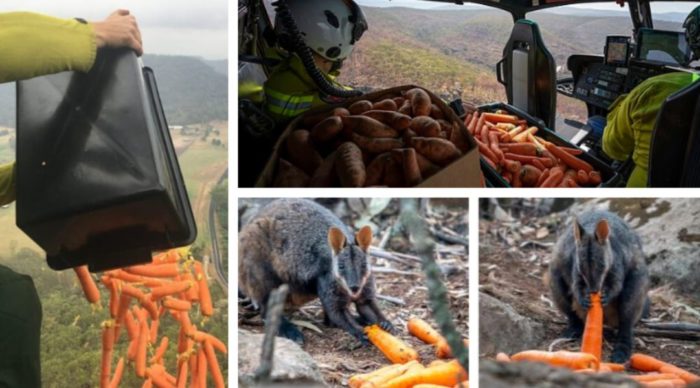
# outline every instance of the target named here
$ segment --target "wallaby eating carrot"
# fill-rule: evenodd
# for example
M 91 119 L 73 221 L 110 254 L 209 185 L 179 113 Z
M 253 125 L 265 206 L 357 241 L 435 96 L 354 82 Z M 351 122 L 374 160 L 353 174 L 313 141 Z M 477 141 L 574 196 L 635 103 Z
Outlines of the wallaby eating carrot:
M 566 315 L 569 324 L 563 336 L 577 338 L 581 336 L 584 326 L 583 321 L 591 304 L 590 293 L 599 292 L 604 312 L 604 320 L 606 324 L 617 328 L 617 336 L 611 359 L 615 363 L 625 362 L 631 355 L 633 344 L 633 327 L 648 310 L 649 304 L 647 293 L 649 286 L 649 277 L 639 237 L 621 218 L 609 212 L 599 211 L 590 211 L 574 219 L 559 240 L 553 254 L 548 281 L 557 308 Z
M 364 343 L 368 343 L 362 327 L 371 324 L 378 324 L 387 331 L 394 328 L 379 309 L 375 296 L 375 288 L 367 253 L 372 240 L 372 230 L 366 226 L 353 235 L 345 224 L 329 210 L 308 199 L 280 199 L 269 203 L 243 227 L 239 235 L 239 290 L 256 304 L 264 318 L 266 304 L 270 293 L 281 284 L 289 284 L 288 305 L 299 306 L 318 297 L 322 304 L 327 323 L 340 327 Z M 290 322 L 284 317 L 278 334 L 303 344 L 303 334 Z M 349 306 L 354 303 L 360 317 L 352 315 Z

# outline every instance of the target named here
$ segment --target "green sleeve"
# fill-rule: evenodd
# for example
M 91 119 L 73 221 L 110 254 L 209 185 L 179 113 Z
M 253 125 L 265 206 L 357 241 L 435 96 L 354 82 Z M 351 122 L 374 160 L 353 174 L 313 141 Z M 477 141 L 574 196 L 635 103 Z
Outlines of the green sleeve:
M 0 83 L 14 81 L 57 72 L 71 70 L 86 72 L 92 67 L 96 54 L 96 41 L 92 26 L 70 19 L 62 19 L 26 12 L 14 12 L 12 13 L 0 13 L 0 58 Z
M 2 206 L 15 201 L 15 162 L 7 164 L 0 165 L 0 206 Z
M 634 133 L 631 124 L 631 114 L 635 99 L 634 92 L 626 96 L 621 96 L 614 102 L 610 111 L 607 117 L 607 124 L 604 130 L 603 139 L 603 150 L 607 155 L 616 160 L 626 160 L 632 153 L 634 149 Z

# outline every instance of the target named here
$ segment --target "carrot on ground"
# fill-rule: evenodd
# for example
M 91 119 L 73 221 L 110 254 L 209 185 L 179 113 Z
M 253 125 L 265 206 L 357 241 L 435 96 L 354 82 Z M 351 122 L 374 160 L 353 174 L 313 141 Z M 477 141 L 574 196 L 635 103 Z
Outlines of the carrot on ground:
M 92 304 L 98 303 L 100 299 L 100 294 L 98 289 L 86 265 L 83 266 L 75 267 L 74 270 L 76 274 L 81 285 L 83 291 L 87 300 Z
M 582 339 L 581 352 L 592 354 L 600 361 L 602 357 L 603 335 L 603 310 L 601 302 L 601 296 L 599 292 L 595 292 L 590 294 L 591 307 L 588 310 Z
M 452 358 L 453 356 L 451 347 L 444 338 L 435 344 L 436 351 L 436 355 L 438 358 L 445 359 Z M 469 342 L 466 338 L 463 341 L 465 347 L 469 347 Z
M 365 327 L 364 331 L 370 342 L 376 346 L 392 363 L 405 363 L 414 360 L 418 360 L 418 353 L 408 345 L 398 338 L 383 330 L 377 325 L 373 325 Z
M 386 370 L 380 374 L 375 374 L 365 379 L 365 381 L 359 386 L 362 388 L 381 387 L 387 382 L 407 372 L 416 365 L 421 366 L 416 359 L 405 364 L 394 364 L 394 368 Z
M 553 366 L 566 367 L 572 369 L 578 369 L 597 368 L 599 360 L 594 356 L 587 353 L 563 351 L 552 352 L 536 350 L 527 350 L 511 356 L 511 361 L 528 361 L 545 363 Z
M 634 369 L 642 371 L 654 371 L 662 373 L 672 373 L 677 375 L 687 383 L 691 383 L 700 381 L 700 376 L 687 371 L 674 365 L 659 360 L 653 357 L 635 352 L 630 359 L 630 366 Z
M 405 374 L 391 380 L 384 385 L 384 388 L 409 388 L 419 384 L 436 384 L 446 386 L 453 386 L 459 382 L 467 380 L 467 373 L 455 359 L 446 363 L 423 369 L 405 373 Z
M 642 386 L 646 388 L 681 388 L 687 385 L 685 381 L 679 378 L 674 378 L 676 379 L 657 380 L 645 382 L 642 382 Z
M 657 380 L 667 380 L 679 378 L 679 376 L 675 374 L 671 373 L 652 373 L 654 374 L 634 375 L 628 375 L 629 378 L 639 382 L 649 382 Z
M 444 338 L 425 321 L 422 319 L 414 317 L 408 320 L 407 326 L 408 332 L 421 340 L 427 344 L 434 344 Z
M 611 371 L 616 372 L 621 372 L 625 371 L 625 365 L 623 364 L 617 363 L 601 362 L 600 365 L 609 368 Z
M 391 373 L 392 370 L 403 367 L 403 369 L 405 372 L 406 364 L 394 364 L 386 366 L 371 372 L 351 376 L 348 381 L 348 386 L 351 388 L 359 388 L 370 379 L 375 376 L 379 376 Z
M 501 362 L 511 362 L 511 358 L 506 354 L 501 352 L 497 354 L 495 360 Z

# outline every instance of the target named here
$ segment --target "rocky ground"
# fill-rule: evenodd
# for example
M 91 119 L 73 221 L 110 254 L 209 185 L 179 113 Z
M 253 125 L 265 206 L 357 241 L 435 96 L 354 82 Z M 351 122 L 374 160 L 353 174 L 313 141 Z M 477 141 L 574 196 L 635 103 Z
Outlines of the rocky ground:
M 562 212 L 541 211 L 541 207 L 560 208 L 568 206 L 566 202 L 534 203 L 520 199 L 502 202 L 507 210 L 491 205 L 488 218 L 480 221 L 479 277 L 480 281 L 480 352 L 483 358 L 492 358 L 498 351 L 510 354 L 526 349 L 577 350 L 579 342 L 559 340 L 559 335 L 565 326 L 565 320 L 554 307 L 543 278 L 547 270 L 553 244 L 571 216 L 593 208 L 609 210 L 618 214 L 632 226 L 642 239 L 652 283 L 650 294 L 652 305 L 650 317 L 636 327 L 635 351 L 648 354 L 700 374 L 700 334 L 685 340 L 660 337 L 648 325 L 658 322 L 682 321 L 696 324 L 700 322 L 700 206 L 700 200 L 671 199 L 667 200 L 641 199 L 581 200 Z M 481 375 L 491 383 L 498 381 L 513 384 L 513 379 L 499 380 L 498 376 L 508 376 L 496 365 Z M 610 355 L 612 338 L 607 337 L 604 348 L 604 358 Z M 577 386 L 576 379 L 565 383 L 556 386 Z M 482 205 L 482 216 L 486 206 Z
M 376 232 L 373 245 L 400 256 L 399 261 L 375 257 L 371 259 L 378 293 L 384 297 L 379 302 L 381 308 L 397 329 L 396 335 L 414 347 L 426 363 L 435 359 L 433 349 L 408 334 L 405 328 L 406 322 L 412 316 L 424 318 L 433 324 L 428 303 L 424 278 L 419 263 L 409 256 L 415 253 L 410 242 L 402 230 L 394 230 L 399 216 L 399 200 L 365 200 L 361 199 L 339 200 L 325 200 L 320 201 L 347 223 L 356 229 L 360 226 L 370 224 Z M 308 386 L 313 383 L 334 386 L 345 386 L 349 377 L 355 374 L 368 372 L 389 363 L 374 346 L 361 346 L 358 341 L 342 330 L 324 326 L 322 309 L 318 300 L 308 304 L 302 309 L 291 313 L 291 319 L 304 331 L 305 343 L 300 347 L 290 341 L 278 339 L 282 353 L 274 355 L 277 360 L 273 376 L 276 380 Z M 468 333 L 467 245 L 437 239 L 438 248 L 436 258 L 445 275 L 444 279 L 449 292 L 450 307 L 458 329 L 466 337 Z M 432 200 L 423 202 L 425 218 L 436 233 L 467 240 L 467 199 L 456 200 Z M 263 325 L 260 316 L 239 307 L 239 372 L 242 377 L 249 376 L 259 363 L 259 349 L 262 338 Z M 239 200 L 239 213 L 241 224 L 247 222 L 260 206 L 270 200 Z

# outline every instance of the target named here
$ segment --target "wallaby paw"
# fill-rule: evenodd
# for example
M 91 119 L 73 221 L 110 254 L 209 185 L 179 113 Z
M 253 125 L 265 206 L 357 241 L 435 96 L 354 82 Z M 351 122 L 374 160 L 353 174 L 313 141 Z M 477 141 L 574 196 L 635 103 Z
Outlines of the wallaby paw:
M 606 306 L 608 305 L 610 301 L 610 297 L 609 293 L 603 292 L 602 291 L 601 298 L 601 302 L 602 306 Z
M 367 335 L 363 333 L 361 334 L 355 335 L 356 339 L 359 341 L 362 346 L 366 346 L 370 345 L 370 342 Z
M 631 355 L 631 351 L 625 346 L 616 345 L 611 355 L 611 361 L 614 363 L 624 363 L 628 361 Z
M 394 326 L 391 322 L 387 321 L 381 321 L 380 320 L 379 325 L 385 331 L 393 333 L 395 330 Z

